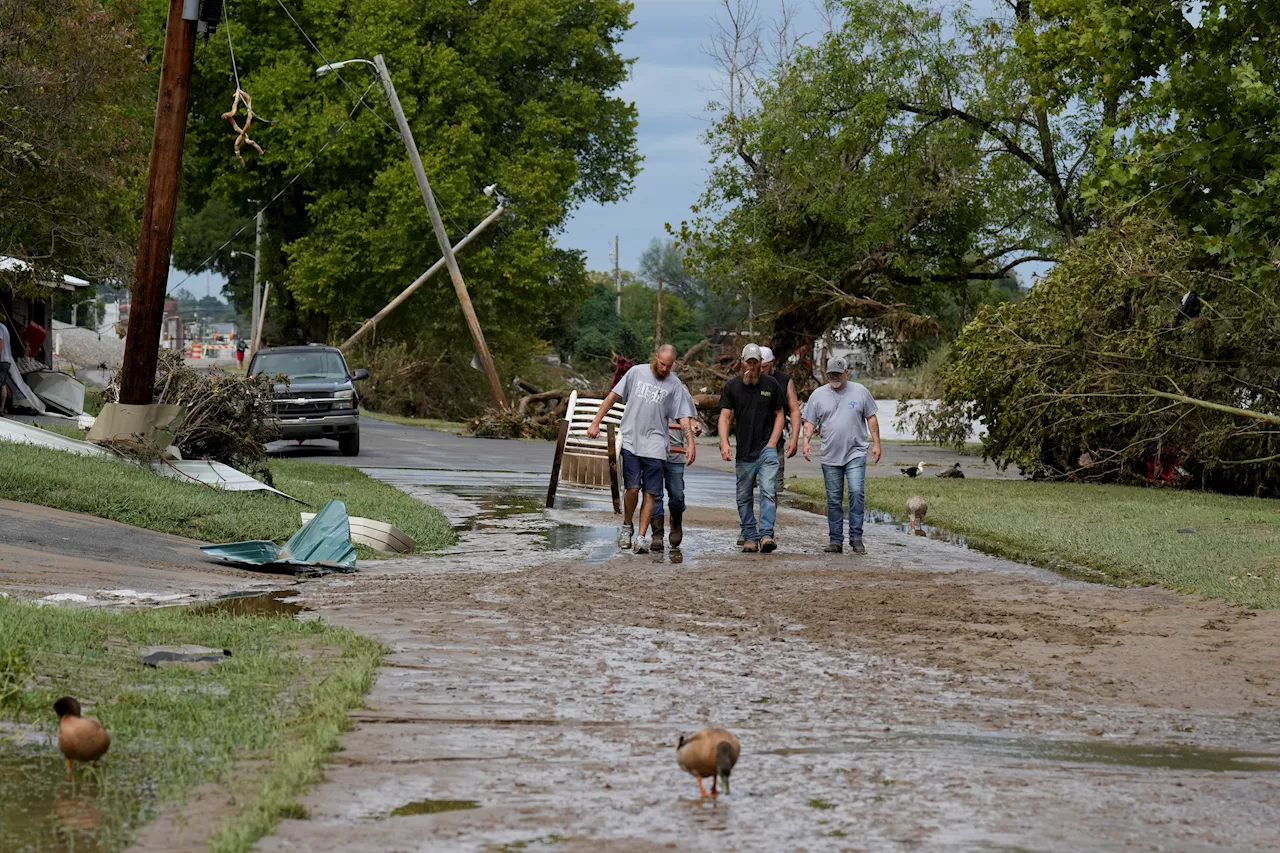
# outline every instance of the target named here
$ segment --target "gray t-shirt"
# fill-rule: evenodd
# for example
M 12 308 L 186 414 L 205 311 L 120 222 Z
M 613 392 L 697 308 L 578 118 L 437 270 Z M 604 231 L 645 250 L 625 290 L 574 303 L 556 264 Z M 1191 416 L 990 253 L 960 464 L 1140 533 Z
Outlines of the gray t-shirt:
M 622 448 L 638 456 L 664 460 L 668 457 L 669 439 L 668 425 L 670 421 L 695 415 L 691 399 L 683 384 L 671 373 L 663 381 L 656 378 L 648 364 L 632 367 L 612 390 L 627 403 L 621 423 Z
M 842 466 L 867 454 L 869 443 L 869 432 L 866 420 L 879 411 L 870 392 L 860 384 L 850 382 L 838 393 L 829 384 L 821 387 L 812 394 L 804 411 L 804 420 L 813 424 L 822 437 L 821 460 L 822 465 Z

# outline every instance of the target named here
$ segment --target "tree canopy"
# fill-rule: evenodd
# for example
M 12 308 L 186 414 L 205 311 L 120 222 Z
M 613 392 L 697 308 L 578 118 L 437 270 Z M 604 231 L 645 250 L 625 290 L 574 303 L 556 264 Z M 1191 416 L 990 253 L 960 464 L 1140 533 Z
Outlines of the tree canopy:
M 54 273 L 72 274 L 92 280 L 126 280 L 131 275 L 137 204 L 140 199 L 155 104 L 146 49 L 138 33 L 132 4 L 97 0 L 0 0 L 0 183 L 0 254 L 29 261 L 35 276 L 45 278 Z
M 355 64 L 317 80 L 312 71 L 324 62 L 384 55 L 454 243 L 494 208 L 481 189 L 493 183 L 509 212 L 458 256 L 490 347 L 502 354 L 526 353 L 541 327 L 589 293 L 581 253 L 559 248 L 554 241 L 567 215 L 585 200 L 609 202 L 625 196 L 640 165 L 635 148 L 636 108 L 615 95 L 629 68 L 617 45 L 630 24 L 631 4 L 620 0 L 453 0 L 425 5 L 394 0 L 327 0 L 289 5 L 299 27 L 271 0 L 242 0 L 229 7 L 229 19 L 205 48 L 194 82 L 187 151 L 186 200 L 194 214 L 180 223 L 181 265 L 188 270 L 202 266 L 214 232 L 236 217 L 244 224 L 259 204 L 281 194 L 268 209 L 266 274 L 276 285 L 267 324 L 278 339 L 342 339 L 435 261 L 440 252 L 388 103 L 370 69 Z M 471 343 L 447 275 L 440 274 L 382 326 L 377 334 L 469 348 Z M 234 133 L 220 116 L 231 108 L 236 75 L 259 116 L 250 133 L 264 153 L 243 147 L 244 166 L 233 156 Z M 219 256 L 206 263 L 229 273 L 236 304 L 248 305 L 249 267 Z M 252 250 L 252 226 L 234 248 Z

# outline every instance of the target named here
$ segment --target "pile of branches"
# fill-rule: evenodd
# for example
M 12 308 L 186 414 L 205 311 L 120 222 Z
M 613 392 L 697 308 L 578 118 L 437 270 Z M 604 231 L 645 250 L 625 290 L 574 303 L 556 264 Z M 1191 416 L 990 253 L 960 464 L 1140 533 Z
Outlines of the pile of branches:
M 558 437 L 559 421 L 566 416 L 571 391 L 567 389 L 545 391 L 517 377 L 516 386 L 526 393 L 512 408 L 501 409 L 491 408 L 468 422 L 468 430 L 471 434 L 483 437 L 512 439 L 527 438 L 554 440 Z
M 982 418 L 987 430 L 983 453 L 1002 467 L 1013 464 L 1035 477 L 1196 487 L 1237 494 L 1280 495 L 1280 278 L 1280 268 L 1230 269 L 1162 223 L 1139 221 L 1098 229 L 1083 246 L 1069 251 L 1048 277 L 1033 287 L 1024 303 L 985 308 L 954 344 L 952 360 L 941 369 L 943 404 L 918 419 L 920 428 L 936 439 L 961 441 L 971 418 Z
M 355 358 L 370 371 L 370 377 L 360 388 L 362 406 L 374 411 L 406 417 L 461 421 L 481 415 L 488 392 L 483 375 L 469 366 L 470 350 L 465 358 L 447 349 L 436 352 L 400 343 L 387 345 L 361 347 L 348 359 Z
M 275 389 L 271 378 L 261 375 L 249 377 L 220 371 L 212 372 L 186 366 L 180 353 L 166 350 L 159 353 L 153 395 L 154 402 L 182 406 L 186 413 L 174 430 L 174 443 L 185 458 L 215 460 L 269 481 L 266 452 L 267 443 L 279 437 L 278 429 L 270 423 Z M 108 402 L 119 402 L 119 381 L 118 376 L 108 388 L 105 395 Z

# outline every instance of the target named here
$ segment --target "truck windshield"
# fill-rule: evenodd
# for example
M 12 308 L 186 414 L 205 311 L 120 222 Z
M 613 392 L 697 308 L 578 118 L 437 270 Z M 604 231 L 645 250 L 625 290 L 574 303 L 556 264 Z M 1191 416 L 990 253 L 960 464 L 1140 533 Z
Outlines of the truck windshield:
M 289 352 L 263 353 L 254 360 L 252 374 L 265 374 L 271 376 L 283 374 L 292 379 L 323 379 L 344 380 L 348 378 L 347 367 L 341 355 L 337 352 L 320 350 L 309 352 Z

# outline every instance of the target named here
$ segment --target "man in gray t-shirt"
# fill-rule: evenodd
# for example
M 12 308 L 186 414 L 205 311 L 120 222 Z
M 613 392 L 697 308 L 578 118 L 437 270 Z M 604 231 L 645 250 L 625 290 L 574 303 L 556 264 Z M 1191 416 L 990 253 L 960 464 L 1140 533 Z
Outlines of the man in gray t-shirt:
M 849 534 L 851 549 L 854 553 L 866 553 L 862 540 L 865 509 L 865 467 L 869 452 L 875 465 L 882 458 L 876 402 L 868 390 L 860 384 L 847 382 L 848 365 L 846 359 L 838 357 L 828 362 L 827 373 L 828 383 L 815 391 L 806 405 L 803 450 L 805 461 L 811 461 L 811 440 L 815 430 L 822 435 L 821 459 L 826 495 L 830 542 L 825 551 L 831 553 L 841 553 L 843 544 L 844 490 L 847 482 L 850 503 Z
M 598 438 L 603 417 L 618 400 L 625 400 L 626 406 L 620 427 L 625 495 L 625 520 L 619 531 L 619 548 L 631 548 L 634 533 L 633 520 L 642 487 L 644 494 L 641 506 L 639 533 L 635 543 L 635 553 L 648 553 L 650 545 L 644 540 L 654 516 L 655 499 L 660 499 L 664 485 L 666 461 L 670 447 L 668 425 L 674 420 L 679 422 L 687 437 L 686 465 L 694 464 L 697 446 L 693 443 L 690 420 L 695 414 L 689 393 L 671 372 L 677 356 L 674 346 L 666 345 L 658 349 L 650 364 L 633 366 L 619 381 L 606 397 L 587 431 L 588 438 Z M 662 536 L 655 530 L 653 547 L 662 547 Z

